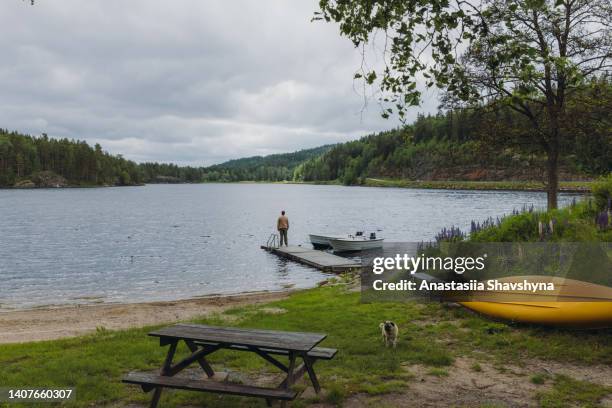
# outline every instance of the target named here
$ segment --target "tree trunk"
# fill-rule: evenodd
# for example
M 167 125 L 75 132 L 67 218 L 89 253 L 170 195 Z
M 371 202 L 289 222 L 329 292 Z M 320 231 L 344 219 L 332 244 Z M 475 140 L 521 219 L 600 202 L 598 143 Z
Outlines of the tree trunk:
M 557 196 L 559 184 L 558 175 L 558 149 L 555 143 L 555 145 L 551 147 L 547 153 L 547 206 L 548 210 L 557 209 Z

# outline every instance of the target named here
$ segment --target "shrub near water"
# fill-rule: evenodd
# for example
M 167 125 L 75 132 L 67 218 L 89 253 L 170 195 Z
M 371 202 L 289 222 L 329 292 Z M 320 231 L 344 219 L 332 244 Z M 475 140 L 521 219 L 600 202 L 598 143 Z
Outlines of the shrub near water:
M 595 182 L 592 187 L 592 191 L 596 205 L 598 210 L 603 210 L 607 209 L 610 210 L 612 197 L 612 172 L 608 176 L 602 177 Z
M 599 212 L 596 205 L 590 200 L 564 208 L 545 212 L 525 212 L 506 217 L 500 220 L 499 225 L 490 226 L 474 232 L 470 235 L 470 240 L 476 242 L 535 242 L 540 241 L 563 242 L 577 242 L 592 241 L 607 242 L 612 241 L 612 229 L 609 225 L 603 228 L 594 222 Z

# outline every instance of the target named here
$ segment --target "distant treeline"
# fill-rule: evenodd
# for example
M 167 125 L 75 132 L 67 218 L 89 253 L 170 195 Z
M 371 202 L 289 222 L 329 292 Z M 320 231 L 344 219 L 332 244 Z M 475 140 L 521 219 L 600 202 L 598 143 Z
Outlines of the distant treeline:
M 241 181 L 245 180 L 260 181 L 276 181 L 293 180 L 295 171 L 298 166 L 308 160 L 318 157 L 332 149 L 334 145 L 325 145 L 316 148 L 306 149 L 291 153 L 269 155 L 244 158 L 233 160 L 207 168 L 206 181 Z
M 308 149 L 292 153 L 250 157 L 229 161 L 225 163 L 208 167 L 195 167 L 161 163 L 138 163 L 105 152 L 99 144 L 92 147 L 83 141 L 50 138 L 44 133 L 40 138 L 0 129 L 0 187 L 29 187 L 119 185 L 136 185 L 144 183 L 187 183 L 208 182 L 257 181 L 275 181 L 292 180 L 297 166 L 313 157 L 317 157 L 331 149 L 331 145 Z
M 98 143 L 93 148 L 85 142 L 65 139 L 53 139 L 44 134 L 40 137 L 34 137 L 0 129 L 0 187 L 9 187 L 23 182 L 26 187 L 31 180 L 36 184 L 41 184 L 36 180 L 53 180 L 52 184 L 65 185 L 132 185 L 142 183 L 141 171 L 137 163 L 125 159 L 120 156 L 114 156 L 104 152 Z
M 298 166 L 311 158 L 318 157 L 331 149 L 333 145 L 326 145 L 316 148 L 306 149 L 291 153 L 275 154 L 264 156 L 256 156 L 232 160 L 208 167 L 199 167 L 179 166 L 172 164 L 146 163 L 140 164 L 145 182 L 165 182 L 169 183 L 176 182 L 225 182 L 248 181 L 282 181 L 293 180 L 295 171 Z

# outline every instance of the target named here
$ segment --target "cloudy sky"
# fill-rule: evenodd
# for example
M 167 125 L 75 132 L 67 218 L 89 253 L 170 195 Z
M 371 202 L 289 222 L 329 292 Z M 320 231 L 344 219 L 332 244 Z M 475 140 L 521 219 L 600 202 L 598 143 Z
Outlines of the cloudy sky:
M 355 88 L 352 77 L 360 62 L 360 55 L 346 38 L 339 38 L 337 25 L 309 21 L 318 4 L 313 0 L 287 1 L 113 0 L 37 0 L 34 6 L 23 0 L 3 0 L 0 15 L 2 57 L 0 64 L 0 127 L 38 135 L 46 131 L 50 136 L 84 139 L 91 143 L 99 143 L 107 150 L 137 161 L 158 161 L 197 165 L 209 165 L 233 158 L 290 151 L 354 139 L 373 131 L 385 130 L 399 125 L 398 119 L 382 120 L 374 100 L 362 114 L 363 98 Z M 438 103 L 431 93 L 419 110 L 433 113 Z M 415 118 L 419 109 L 415 109 L 410 115 Z

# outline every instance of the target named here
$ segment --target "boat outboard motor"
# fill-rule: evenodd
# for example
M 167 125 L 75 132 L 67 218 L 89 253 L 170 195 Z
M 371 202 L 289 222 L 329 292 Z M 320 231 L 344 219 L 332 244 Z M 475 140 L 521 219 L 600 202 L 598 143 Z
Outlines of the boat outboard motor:
M 376 233 L 370 233 L 370 240 L 375 240 L 376 238 Z

